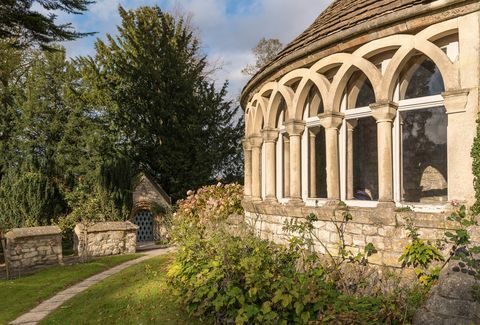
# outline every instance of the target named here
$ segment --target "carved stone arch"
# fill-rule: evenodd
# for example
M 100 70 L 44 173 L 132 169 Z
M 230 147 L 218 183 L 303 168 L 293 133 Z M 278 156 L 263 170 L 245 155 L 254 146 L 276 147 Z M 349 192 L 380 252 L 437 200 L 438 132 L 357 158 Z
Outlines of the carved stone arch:
M 388 66 L 384 76 L 379 98 L 378 96 L 376 100 L 392 100 L 396 84 L 400 73 L 403 69 L 405 65 L 417 51 L 422 53 L 435 63 L 439 70 L 442 76 L 446 90 L 459 89 L 459 83 L 458 68 L 456 63 L 452 63 L 446 54 L 438 47 L 434 44 L 424 39 L 415 36 L 415 40 L 409 44 L 402 46 L 394 56 Z
M 279 110 L 282 99 L 284 99 L 287 107 L 284 111 L 289 112 L 292 105 L 293 91 L 290 87 L 283 85 L 277 83 L 276 86 L 271 95 L 267 105 L 268 106 L 267 113 L 266 123 L 265 124 L 267 128 L 276 128 L 277 124 L 278 114 L 279 116 Z
M 350 105 L 350 103 L 356 103 L 362 87 L 363 85 L 368 79 L 365 74 L 361 73 L 359 77 L 355 79 L 353 84 L 348 85 L 346 86 L 351 86 L 351 89 L 346 89 L 348 90 L 347 97 L 347 109 L 354 108 L 357 106 L 355 105 Z
M 435 24 L 426 28 L 418 33 L 416 37 L 432 42 L 439 39 L 452 34 L 458 33 L 459 27 L 458 18 L 453 19 L 449 20 L 439 23 Z
M 342 65 L 347 62 L 348 62 L 351 57 L 351 54 L 347 53 L 336 53 L 321 59 L 313 65 L 310 69 L 313 72 L 322 74 L 333 66 Z
M 412 63 L 411 65 L 401 77 L 399 88 L 399 97 L 400 99 L 404 98 L 408 87 L 408 82 L 416 71 L 421 65 L 423 61 L 425 58 L 424 56 L 420 56 L 412 62 L 413 61 L 409 61 Z
M 327 111 L 339 112 L 343 95 L 347 86 L 348 82 L 355 71 L 359 70 L 364 73 L 372 85 L 375 94 L 375 98 L 378 100 L 382 82 L 382 77 L 380 72 L 374 64 L 364 58 L 351 55 L 349 62 L 343 64 L 334 79 L 331 86 L 325 109 Z
M 394 49 L 399 49 L 402 45 L 413 42 L 415 36 L 404 34 L 398 34 L 371 41 L 372 42 L 367 43 L 356 50 L 353 55 L 367 59 L 375 55 Z
M 252 123 L 253 121 L 252 135 L 256 135 L 260 134 L 262 129 L 265 122 L 266 110 L 266 108 L 268 104 L 267 99 L 257 93 L 253 99 L 255 103 L 256 101 L 256 106 L 254 110 L 253 119 Z
M 246 130 L 246 137 L 250 137 L 253 133 L 253 126 L 254 122 L 253 117 L 253 108 L 251 108 L 246 116 L 245 122 Z
M 320 98 L 317 99 L 319 105 L 321 100 L 323 102 L 328 95 L 330 85 L 326 77 L 311 70 L 306 70 L 308 71 L 304 71 L 304 75 L 298 87 L 293 100 L 292 110 L 290 116 L 294 117 L 295 120 L 302 120 L 304 112 L 305 105 L 312 87 L 315 87 L 319 94 Z

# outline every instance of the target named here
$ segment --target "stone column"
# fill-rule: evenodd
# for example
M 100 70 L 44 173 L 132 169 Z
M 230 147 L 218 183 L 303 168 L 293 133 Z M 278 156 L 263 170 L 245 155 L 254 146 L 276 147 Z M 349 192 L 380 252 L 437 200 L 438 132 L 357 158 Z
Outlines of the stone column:
M 389 204 L 394 202 L 393 197 L 393 149 L 392 134 L 393 122 L 396 116 L 398 106 L 396 103 L 389 101 L 371 104 L 370 106 L 373 116 L 377 122 L 377 136 L 378 158 L 378 162 L 379 202 Z
M 456 91 L 450 91 L 443 93 L 445 109 L 448 115 L 447 140 L 447 163 L 448 169 L 447 173 L 448 177 L 448 201 L 456 200 L 467 203 L 473 202 L 472 197 L 473 192 L 472 187 L 473 181 L 472 172 L 472 161 L 470 155 L 470 150 L 473 136 L 475 132 L 474 114 L 469 114 L 467 107 L 469 92 L 468 90 L 460 90 Z
M 327 191 L 328 200 L 335 202 L 340 200 L 340 182 L 339 159 L 339 152 L 338 141 L 339 129 L 343 121 L 343 114 L 335 112 L 326 112 L 328 113 L 319 114 L 320 123 L 325 128 L 326 144 Z
M 352 120 L 348 120 L 346 125 L 347 127 L 347 155 L 346 186 L 346 200 L 350 200 L 354 198 L 354 166 L 353 161 L 354 157 L 353 140 L 353 134 L 354 130 L 358 123 L 358 120 L 354 119 Z
M 309 198 L 317 198 L 317 177 L 316 144 L 316 136 L 320 131 L 320 127 L 309 128 L 309 169 L 310 173 L 309 174 L 310 177 L 309 182 Z
M 245 160 L 244 167 L 244 199 L 246 200 L 250 200 L 252 195 L 252 149 L 251 144 L 249 139 L 245 139 L 242 141 L 244 152 L 244 162 Z
M 286 129 L 289 135 L 290 141 L 290 197 L 289 204 L 302 204 L 303 202 L 301 190 L 301 185 L 302 181 L 301 176 L 301 137 L 305 129 L 305 122 L 300 121 L 291 120 L 286 123 Z
M 250 137 L 250 141 L 252 150 L 252 201 L 258 202 L 262 201 L 261 192 L 262 194 L 261 171 L 261 152 L 263 141 L 262 137 L 258 135 Z
M 264 143 L 264 147 L 266 151 L 266 201 L 273 203 L 277 202 L 276 193 L 276 144 L 278 139 L 279 133 L 279 129 L 266 129 L 262 131 Z
M 284 133 L 283 139 L 284 137 L 283 156 L 283 184 L 284 190 L 283 197 L 285 198 L 289 198 L 290 196 L 290 140 L 287 133 Z

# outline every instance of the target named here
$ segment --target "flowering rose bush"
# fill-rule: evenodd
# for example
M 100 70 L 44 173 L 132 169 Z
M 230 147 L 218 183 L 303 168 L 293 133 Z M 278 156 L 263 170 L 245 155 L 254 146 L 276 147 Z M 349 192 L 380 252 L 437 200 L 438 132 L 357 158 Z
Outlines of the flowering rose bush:
M 200 229 L 204 229 L 211 223 L 218 223 L 226 220 L 231 214 L 243 214 L 243 209 L 241 205 L 241 201 L 243 197 L 243 186 L 236 184 L 228 184 L 224 185 L 220 183 L 212 186 L 206 186 L 201 188 L 196 191 L 187 191 L 188 198 L 177 202 L 177 210 L 174 218 L 179 222 L 183 223 L 187 223 L 191 226 L 195 226 Z

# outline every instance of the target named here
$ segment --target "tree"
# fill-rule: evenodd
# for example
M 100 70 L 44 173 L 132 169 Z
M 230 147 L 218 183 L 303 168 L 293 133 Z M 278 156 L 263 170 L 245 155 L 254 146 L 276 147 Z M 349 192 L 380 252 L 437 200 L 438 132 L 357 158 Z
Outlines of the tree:
M 256 73 L 268 63 L 275 58 L 278 53 L 282 50 L 283 46 L 281 42 L 277 39 L 270 39 L 262 38 L 252 50 L 253 53 L 256 59 L 255 65 L 248 64 L 241 72 L 246 75 L 251 76 L 255 75 Z
M 191 26 L 180 17 L 175 18 L 156 7 L 144 7 L 128 11 L 120 7 L 119 12 L 122 19 L 117 38 L 107 34 L 108 43 L 97 39 L 95 57 L 86 57 L 79 59 L 85 70 L 85 77 L 96 91 L 100 105 L 106 107 L 116 133 L 118 147 L 135 162 L 137 166 L 147 171 L 175 198 L 183 197 L 186 191 L 212 181 L 214 177 L 222 175 L 227 161 L 239 150 L 242 127 L 241 123 L 234 123 L 234 117 L 238 109 L 225 99 L 227 83 L 218 92 L 206 75 L 206 57 L 200 53 L 198 39 L 194 36 Z
M 23 86 L 25 68 L 26 64 L 26 52 L 22 50 L 12 47 L 12 43 L 6 40 L 0 40 L 0 180 L 2 179 L 7 167 L 15 156 L 14 150 L 16 145 L 15 136 L 17 129 L 18 110 L 16 105 Z
M 0 146 L 2 153 L 0 160 L 3 176 L 0 180 L 0 232 L 13 226 L 38 225 L 61 222 L 70 226 L 81 220 L 99 220 L 99 215 L 105 215 L 100 219 L 115 220 L 124 218 L 131 205 L 131 190 L 134 170 L 131 162 L 114 149 L 114 142 L 117 138 L 110 130 L 105 110 L 98 106 L 84 80 L 78 66 L 68 61 L 62 47 L 52 46 L 55 51 L 25 50 L 9 47 L 4 53 L 11 54 L 11 59 L 0 61 L 1 67 L 0 78 L 7 86 L 0 88 L 4 105 L 8 110 L 10 119 L 0 124 Z M 28 52 L 28 59 L 22 59 L 24 52 Z M 22 65 L 23 60 L 29 63 Z
M 88 35 L 92 33 L 80 33 L 74 30 L 70 23 L 64 24 L 57 24 L 56 21 L 57 16 L 52 12 L 61 11 L 70 14 L 80 14 L 86 11 L 88 6 L 95 1 L 86 0 L 0 0 L 0 39 L 16 39 L 16 45 L 29 46 L 33 44 L 38 44 L 42 49 L 49 48 L 50 43 L 73 40 Z M 46 11 L 50 13 L 47 15 L 43 14 L 32 8 L 35 3 L 42 7 Z

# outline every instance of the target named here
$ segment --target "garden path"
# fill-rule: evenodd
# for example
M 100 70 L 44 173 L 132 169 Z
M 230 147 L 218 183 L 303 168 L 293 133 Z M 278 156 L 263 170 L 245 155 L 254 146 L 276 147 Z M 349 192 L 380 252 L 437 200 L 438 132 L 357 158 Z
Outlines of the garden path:
M 58 293 L 54 296 L 47 300 L 46 300 L 28 312 L 22 315 L 10 323 L 11 324 L 33 325 L 39 322 L 49 314 L 59 307 L 65 302 L 86 289 L 110 276 L 115 274 L 129 267 L 140 263 L 150 258 L 167 254 L 175 250 L 175 248 L 163 248 L 142 252 L 145 256 L 123 263 L 89 278 Z

